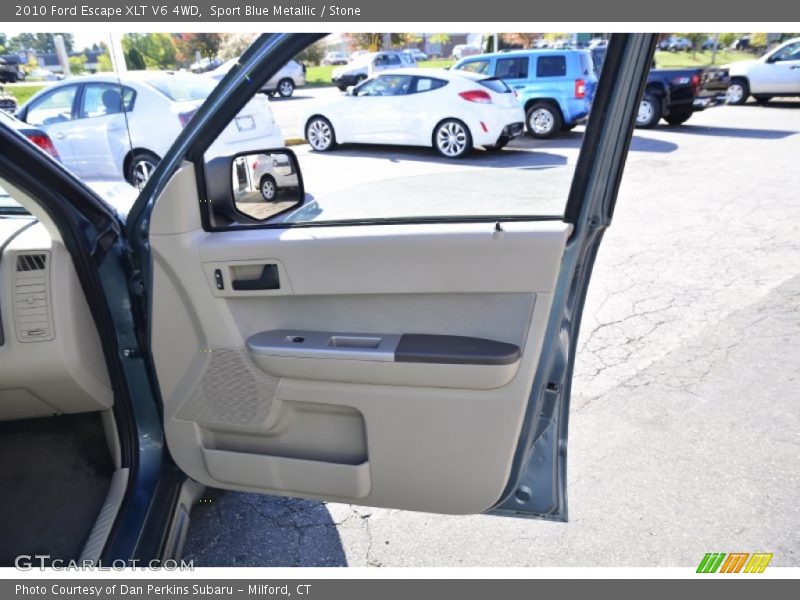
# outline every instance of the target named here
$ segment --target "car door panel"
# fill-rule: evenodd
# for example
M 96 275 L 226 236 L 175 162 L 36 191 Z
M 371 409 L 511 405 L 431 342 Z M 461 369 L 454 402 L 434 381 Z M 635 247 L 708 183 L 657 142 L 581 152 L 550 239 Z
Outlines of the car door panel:
M 186 139 L 173 147 L 157 168 L 149 197 L 140 198 L 128 223 L 144 275 L 149 321 L 146 335 L 161 396 L 167 444 L 177 465 L 196 480 L 215 487 L 459 515 L 494 510 L 507 514 L 566 520 L 566 439 L 571 375 L 582 308 L 597 249 L 611 217 L 635 117 L 656 43 L 655 34 L 618 34 L 611 41 L 601 82 L 562 220 L 543 217 L 502 221 L 468 219 L 437 222 L 359 222 L 313 226 L 221 227 L 199 212 L 198 157 L 244 102 L 247 90 L 235 76 L 212 93 L 213 112 L 202 107 L 186 128 Z M 259 72 L 268 61 L 281 65 L 317 35 L 276 34 L 259 38 L 242 72 Z M 208 142 L 198 150 L 187 150 L 194 135 Z
M 542 335 L 561 256 L 571 226 L 558 221 L 511 223 L 499 234 L 491 223 L 327 228 L 323 230 L 263 230 L 205 233 L 198 222 L 186 223 L 191 204 L 177 194 L 160 200 L 153 218 L 160 226 L 150 235 L 154 258 L 153 350 L 164 402 L 167 435 L 175 461 L 194 478 L 209 485 L 420 510 L 454 513 L 481 512 L 496 503 L 506 482 L 540 349 Z M 276 366 L 261 368 L 258 354 L 248 349 L 247 340 L 261 333 L 285 330 L 288 336 L 350 337 L 359 340 L 402 335 L 465 336 L 519 347 L 519 357 L 505 364 L 466 364 L 375 360 L 345 351 L 339 359 L 325 342 L 328 358 L 310 353 L 271 357 Z M 280 264 L 281 293 L 248 291 L 240 295 L 230 286 L 237 268 L 246 265 Z M 214 270 L 222 269 L 224 290 L 218 290 Z M 513 259 L 521 253 L 535 258 L 527 262 Z M 181 215 L 170 227 L 170 215 Z

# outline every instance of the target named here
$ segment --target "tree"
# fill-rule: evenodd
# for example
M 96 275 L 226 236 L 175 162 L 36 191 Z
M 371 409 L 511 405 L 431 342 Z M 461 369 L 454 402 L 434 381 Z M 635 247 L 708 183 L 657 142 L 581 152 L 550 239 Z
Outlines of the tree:
M 141 53 L 135 48 L 131 48 L 125 52 L 125 57 L 126 65 L 129 70 L 146 70 L 146 64 L 144 59 Z
M 176 49 L 171 35 L 164 33 L 130 33 L 123 36 L 122 45 L 126 55 L 126 59 L 137 60 L 132 58 L 132 50 L 136 50 L 143 61 L 146 68 L 169 69 L 176 67 Z M 130 67 L 135 70 L 139 65 Z
M 73 75 L 82 74 L 86 69 L 87 57 L 83 54 L 80 55 L 72 56 L 68 59 L 70 71 Z
M 740 33 L 733 33 L 730 32 L 726 33 L 720 33 L 718 39 L 720 48 L 727 48 L 733 45 L 734 42 L 743 35 Z
M 761 50 L 766 49 L 767 45 L 767 33 L 751 33 L 750 47 L 756 50 Z
M 539 33 L 504 33 L 499 35 L 504 43 L 514 46 L 520 46 L 523 48 L 532 48 L 535 44 L 543 35 Z
M 72 52 L 74 45 L 74 36 L 70 33 L 22 33 L 8 40 L 7 46 L 10 51 L 32 50 L 40 54 L 52 53 L 56 52 L 54 39 L 55 35 L 62 35 L 67 53 Z
M 296 56 L 297 60 L 307 64 L 316 65 L 320 64 L 325 54 L 325 48 L 319 41 L 307 47 Z
M 257 34 L 253 33 L 228 33 L 222 34 L 218 53 L 219 57 L 223 59 L 229 59 L 236 58 L 243 54 L 256 38 Z
M 107 50 L 97 57 L 97 72 L 110 72 L 114 70 L 110 55 Z
M 180 34 L 173 34 L 173 38 L 176 49 L 176 57 L 178 61 L 189 64 L 196 60 L 196 55 L 199 51 L 200 56 L 206 58 L 214 58 L 218 55 L 220 46 L 222 41 L 222 35 L 217 33 L 184 33 Z
M 6 34 L 2 33 L 0 33 L 0 53 L 6 53 L 7 38 Z
M 693 58 L 697 57 L 696 56 L 696 51 L 710 35 L 706 33 L 679 33 L 678 36 L 686 38 L 691 43 L 692 49 Z
M 383 33 L 346 33 L 341 36 L 347 41 L 348 47 L 351 51 L 363 49 L 371 51 L 376 51 L 380 49 L 387 50 L 391 48 L 383 48 Z M 401 47 L 413 43 L 421 38 L 415 34 L 403 33 L 392 33 L 390 43 L 392 47 L 397 46 Z

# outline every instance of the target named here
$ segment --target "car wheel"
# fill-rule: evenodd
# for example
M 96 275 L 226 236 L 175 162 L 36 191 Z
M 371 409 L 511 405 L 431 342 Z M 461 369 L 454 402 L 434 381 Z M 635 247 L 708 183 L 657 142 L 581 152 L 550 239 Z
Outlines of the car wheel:
M 661 100 L 657 97 L 649 93 L 645 93 L 640 103 L 639 109 L 636 118 L 635 127 L 647 129 L 655 127 L 661 117 L 662 111 L 662 107 Z
M 749 86 L 746 80 L 739 78 L 737 78 L 732 80 L 726 92 L 726 103 L 733 105 L 740 105 L 744 104 L 749 96 Z
M 754 97 L 757 103 L 760 104 L 765 104 L 771 100 L 773 96 L 765 95 L 755 95 Z
M 294 82 L 288 78 L 280 80 L 277 87 L 277 91 L 280 96 L 286 98 L 291 97 L 294 91 L 295 87 Z
M 128 167 L 127 178 L 128 182 L 135 187 L 140 188 L 147 182 L 160 160 L 155 154 L 147 151 L 137 151 L 133 156 Z
M 338 89 L 342 92 L 344 92 L 347 90 L 347 86 L 343 85 L 337 85 Z
M 270 174 L 265 174 L 261 179 L 259 186 L 259 189 L 263 198 L 267 202 L 271 202 L 276 199 L 278 190 L 275 179 Z
M 433 144 L 435 149 L 443 156 L 450 158 L 459 158 L 463 156 L 472 149 L 472 140 L 470 132 L 467 126 L 461 121 L 454 119 L 447 119 L 439 124 L 434 131 L 433 138 Z
M 674 111 L 669 114 L 664 116 L 664 120 L 669 124 L 675 126 L 680 125 L 687 121 L 691 116 L 694 112 L 691 110 L 683 110 L 679 111 Z
M 534 138 L 543 139 L 551 138 L 561 130 L 563 123 L 563 119 L 559 109 L 549 102 L 536 102 L 528 110 L 526 114 L 526 120 L 528 131 Z
M 332 125 L 326 118 L 319 116 L 314 116 L 308 122 L 306 128 L 306 138 L 313 149 L 322 152 L 331 150 L 336 146 L 335 134 Z

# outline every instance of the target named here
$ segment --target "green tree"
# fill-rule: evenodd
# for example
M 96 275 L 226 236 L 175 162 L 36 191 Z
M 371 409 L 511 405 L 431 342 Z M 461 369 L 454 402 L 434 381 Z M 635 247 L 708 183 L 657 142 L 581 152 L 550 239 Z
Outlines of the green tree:
M 740 33 L 736 33 L 729 32 L 725 33 L 720 33 L 718 39 L 720 48 L 727 48 L 731 46 L 738 39 L 743 35 Z
M 296 56 L 297 60 L 310 65 L 319 65 L 324 57 L 325 53 L 325 48 L 319 41 L 307 47 Z
M 136 50 L 142 59 L 146 68 L 163 69 L 171 69 L 177 67 L 176 51 L 172 35 L 165 33 L 132 33 L 123 35 L 122 44 L 127 59 L 135 60 L 131 51 Z M 130 68 L 136 69 L 137 65 Z
M 764 50 L 767 46 L 767 33 L 751 33 L 750 46 L 754 49 L 759 50 Z
M 125 57 L 126 65 L 129 70 L 146 70 L 146 64 L 144 59 L 140 52 L 135 48 L 131 48 L 125 52 Z
M 40 54 L 56 52 L 54 39 L 55 35 L 60 35 L 63 37 L 65 46 L 68 53 L 72 51 L 74 46 L 74 36 L 70 33 L 22 33 L 8 40 L 7 46 L 9 50 L 13 51 L 28 50 L 32 50 Z
M 97 57 L 97 72 L 110 72 L 114 70 L 112 61 L 109 53 L 106 51 Z
M 6 52 L 7 38 L 6 34 L 2 33 L 0 33 L 0 53 L 4 53 Z
M 68 59 L 70 70 L 73 75 L 82 74 L 86 69 L 87 57 L 83 54 L 80 55 L 72 56 Z
M 341 36 L 347 41 L 348 47 L 351 51 L 362 49 L 373 51 L 382 49 L 386 50 L 390 48 L 383 48 L 383 33 L 348 33 Z M 401 33 L 391 33 L 391 47 L 402 47 L 419 39 L 415 34 Z
M 677 36 L 683 37 L 690 41 L 692 45 L 692 50 L 693 58 L 695 58 L 697 50 L 709 36 L 711 34 L 703 33 L 678 33 Z

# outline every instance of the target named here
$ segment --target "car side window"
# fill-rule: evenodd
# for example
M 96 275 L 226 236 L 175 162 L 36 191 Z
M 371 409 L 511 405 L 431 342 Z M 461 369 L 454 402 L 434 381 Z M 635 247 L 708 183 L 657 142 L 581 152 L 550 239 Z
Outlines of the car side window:
M 411 76 L 403 75 L 382 75 L 362 85 L 357 91 L 357 97 L 372 96 L 395 96 L 407 94 L 409 90 L 412 78 Z
M 476 60 L 467 62 L 458 67 L 457 69 L 480 74 L 489 74 L 489 60 Z
M 529 59 L 526 57 L 516 57 L 512 58 L 506 58 L 498 59 L 495 76 L 504 79 L 524 79 L 528 77 L 528 71 Z
M 796 43 L 787 46 L 777 53 L 776 53 L 772 59 L 773 62 L 793 61 L 800 60 L 800 43 Z
M 555 55 L 551 56 L 540 56 L 537 61 L 537 77 L 562 77 L 566 75 L 566 57 L 563 55 Z
M 66 122 L 72 120 L 72 115 L 74 102 L 77 90 L 77 86 L 65 86 L 47 94 L 32 103 L 27 112 L 25 121 L 34 126 L 43 126 Z
M 135 94 L 133 89 L 125 87 L 120 91 L 120 85 L 106 83 L 94 83 L 85 85 L 80 107 L 79 118 L 89 118 L 121 113 L 124 107 L 125 112 L 131 112 Z
M 420 93 L 430 91 L 444 87 L 448 83 L 445 81 L 440 79 L 425 77 L 416 77 L 410 93 Z

